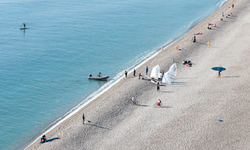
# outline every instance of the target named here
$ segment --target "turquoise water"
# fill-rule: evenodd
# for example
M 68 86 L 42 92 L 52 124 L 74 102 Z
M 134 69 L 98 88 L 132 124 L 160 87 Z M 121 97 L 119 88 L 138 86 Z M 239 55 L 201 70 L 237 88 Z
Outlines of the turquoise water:
M 173 40 L 184 34 L 189 29 L 198 22 L 213 12 L 221 6 L 225 0 L 210 0 L 209 3 L 205 0 L 188 0 L 190 1 L 178 0 L 133 1 L 131 0 L 126 1 L 114 0 L 106 1 L 96 0 L 92 1 L 80 0 L 70 0 L 72 1 L 58 0 L 51 1 L 47 0 L 2 0 L 0 3 L 0 20 L 2 27 L 0 31 L 0 115 L 0 149 L 15 149 L 21 145 L 25 145 L 28 141 L 52 122 L 64 114 L 79 103 L 83 101 L 86 97 L 104 85 L 106 82 L 91 81 L 87 79 L 88 73 L 97 74 L 100 70 L 103 75 L 109 75 L 111 79 L 119 79 L 119 74 L 146 56 L 147 53 L 159 50 L 162 45 L 166 46 Z M 19 30 L 22 26 L 23 21 L 30 28 L 26 30 Z

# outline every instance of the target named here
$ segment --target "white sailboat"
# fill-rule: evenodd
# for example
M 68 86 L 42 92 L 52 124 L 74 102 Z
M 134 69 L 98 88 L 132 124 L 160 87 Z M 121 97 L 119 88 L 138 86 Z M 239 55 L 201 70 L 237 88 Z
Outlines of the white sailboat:
M 157 66 L 156 66 L 152 69 L 150 77 L 156 79 L 161 78 L 160 68 L 158 64 Z
M 171 65 L 168 72 L 170 72 L 170 73 L 172 76 L 176 76 L 177 74 L 177 67 L 175 62 L 173 65 Z
M 162 78 L 162 83 L 165 83 L 171 85 L 171 74 L 169 70 L 168 72 L 164 73 L 163 80 Z

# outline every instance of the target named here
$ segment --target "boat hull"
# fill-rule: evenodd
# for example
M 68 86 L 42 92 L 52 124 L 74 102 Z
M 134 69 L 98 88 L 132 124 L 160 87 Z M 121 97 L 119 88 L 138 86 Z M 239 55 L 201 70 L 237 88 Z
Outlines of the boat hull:
M 101 77 L 97 76 L 89 76 L 88 79 L 99 80 L 106 80 L 110 77 L 108 76 L 99 76 Z

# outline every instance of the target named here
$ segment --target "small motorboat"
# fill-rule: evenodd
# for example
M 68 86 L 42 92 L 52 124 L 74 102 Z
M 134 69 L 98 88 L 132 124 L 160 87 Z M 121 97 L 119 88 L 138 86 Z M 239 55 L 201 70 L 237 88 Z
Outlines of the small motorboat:
M 88 79 L 102 80 L 106 80 L 110 77 L 108 76 L 101 76 L 101 73 L 99 72 L 98 76 L 94 76 L 91 74 L 89 74 Z

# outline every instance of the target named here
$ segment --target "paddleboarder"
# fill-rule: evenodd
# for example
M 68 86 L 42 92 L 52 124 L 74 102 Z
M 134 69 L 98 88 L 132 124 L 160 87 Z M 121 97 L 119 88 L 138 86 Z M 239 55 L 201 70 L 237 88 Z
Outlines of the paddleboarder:
M 25 23 L 23 23 L 25 29 L 26 26 Z

